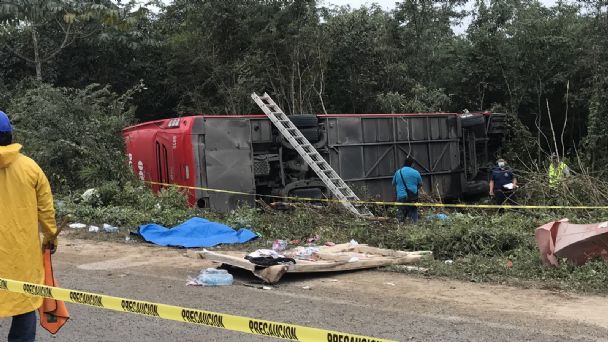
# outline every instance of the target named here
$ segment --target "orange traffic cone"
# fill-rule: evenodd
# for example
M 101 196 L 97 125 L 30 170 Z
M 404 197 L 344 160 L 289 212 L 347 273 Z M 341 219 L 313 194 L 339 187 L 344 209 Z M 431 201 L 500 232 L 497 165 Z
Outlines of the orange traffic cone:
M 40 318 L 40 325 L 52 334 L 56 334 L 69 318 L 69 314 L 65 302 L 49 298 L 44 298 L 42 306 L 38 309 Z M 45 281 L 44 285 L 51 286 L 57 286 L 54 278 L 51 257 L 51 248 L 45 248 L 43 252 L 43 258 L 45 273 Z

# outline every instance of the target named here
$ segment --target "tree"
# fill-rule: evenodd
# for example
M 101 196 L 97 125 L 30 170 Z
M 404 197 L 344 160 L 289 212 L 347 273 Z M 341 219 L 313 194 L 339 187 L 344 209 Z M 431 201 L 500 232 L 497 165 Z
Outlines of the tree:
M 108 0 L 104 1 L 46 0 L 0 0 L 0 38 L 3 46 L 14 54 L 34 67 L 37 81 L 43 80 L 43 65 L 49 62 L 78 39 L 89 38 L 99 33 L 105 26 L 126 27 L 134 22 L 138 16 L 146 12 L 143 7 L 135 11 L 136 2 L 132 0 L 125 6 L 119 7 Z

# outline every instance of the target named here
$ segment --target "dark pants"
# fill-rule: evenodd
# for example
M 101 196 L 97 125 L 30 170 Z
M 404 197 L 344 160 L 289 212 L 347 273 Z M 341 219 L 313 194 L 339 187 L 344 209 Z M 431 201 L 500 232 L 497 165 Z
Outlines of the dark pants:
M 13 316 L 12 320 L 12 324 L 9 333 L 8 338 L 8 342 L 31 342 L 35 341 L 37 319 L 35 311 L 15 316 Z
M 398 221 L 402 223 L 406 221 L 406 219 L 409 219 L 412 223 L 416 223 L 418 220 L 418 207 L 414 206 L 399 206 L 398 208 L 397 217 Z M 407 203 L 407 201 L 402 200 L 399 202 L 406 203 Z
M 499 189 L 495 189 L 494 192 L 495 196 L 494 197 L 494 201 L 496 205 L 518 205 L 515 201 L 515 193 L 512 191 L 504 191 Z M 503 212 L 505 210 L 503 209 L 499 209 L 499 212 Z

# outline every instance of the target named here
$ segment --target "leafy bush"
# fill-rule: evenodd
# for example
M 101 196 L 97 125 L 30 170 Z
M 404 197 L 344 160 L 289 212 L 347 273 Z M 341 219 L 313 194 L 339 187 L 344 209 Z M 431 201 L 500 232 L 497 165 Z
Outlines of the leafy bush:
M 109 182 L 96 189 L 98 194 L 94 201 L 85 201 L 79 193 L 58 197 L 57 214 L 62 221 L 75 222 L 100 225 L 106 223 L 124 228 L 133 229 L 144 223 L 156 223 L 168 226 L 173 226 L 197 214 L 196 210 L 188 207 L 186 196 L 176 188 L 169 188 L 163 189 L 157 194 L 153 193 L 149 188 L 138 183 L 134 184 L 130 182 L 120 185 L 116 182 Z
M 127 106 L 130 98 L 140 88 L 135 88 L 122 95 L 114 94 L 107 86 L 91 85 L 83 89 L 56 88 L 46 84 L 41 84 L 17 94 L 13 97 L 7 110 L 14 124 L 16 141 L 24 144 L 24 152 L 36 160 L 47 174 L 56 192 L 97 186 L 109 180 L 126 181 L 130 176 L 125 156 L 121 130 L 132 122 L 134 109 Z

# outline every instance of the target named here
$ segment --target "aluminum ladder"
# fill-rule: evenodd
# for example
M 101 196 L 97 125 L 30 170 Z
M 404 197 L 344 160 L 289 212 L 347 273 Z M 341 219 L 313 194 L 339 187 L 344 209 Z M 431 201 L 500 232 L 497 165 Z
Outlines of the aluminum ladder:
M 260 108 L 303 159 L 323 182 L 331 192 L 347 210 L 360 217 L 373 217 L 373 215 L 366 207 L 353 205 L 351 201 L 357 202 L 361 200 L 358 197 L 313 146 L 272 99 L 267 93 L 260 97 L 255 92 L 250 96 Z

